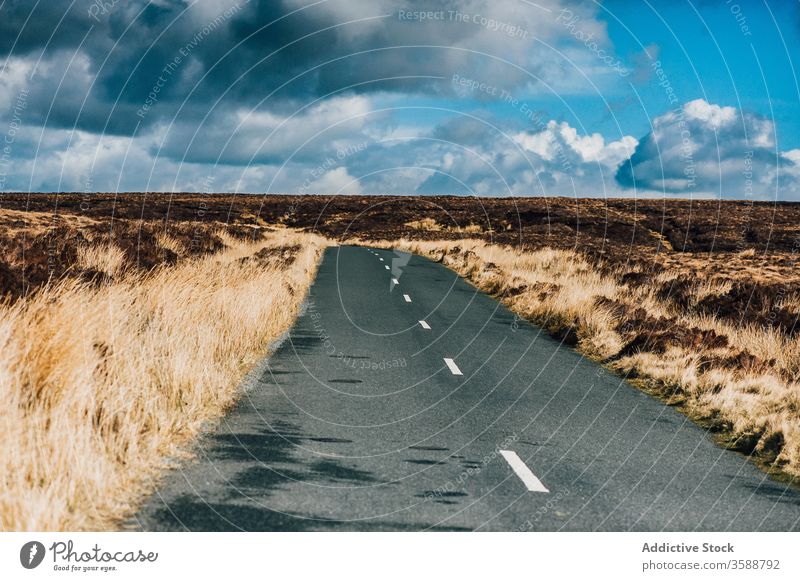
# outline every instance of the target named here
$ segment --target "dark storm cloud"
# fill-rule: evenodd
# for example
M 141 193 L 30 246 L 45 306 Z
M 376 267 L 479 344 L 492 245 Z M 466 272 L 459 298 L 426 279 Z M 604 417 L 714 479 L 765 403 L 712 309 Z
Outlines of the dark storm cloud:
M 529 50 L 533 34 L 546 39 L 553 25 L 540 22 L 545 13 L 523 2 L 430 1 L 340 0 L 313 3 L 294 0 L 227 0 L 195 2 L 174 1 L 60 0 L 35 3 L 17 1 L 5 4 L 0 21 L 0 50 L 4 56 L 26 63 L 31 74 L 30 120 L 51 126 L 125 135 L 163 119 L 196 120 L 215 106 L 222 108 L 251 107 L 271 95 L 266 105 L 272 110 L 341 91 L 367 93 L 382 91 L 409 92 L 450 90 L 443 81 L 456 72 L 470 71 L 486 82 L 502 82 L 508 89 L 532 81 L 517 65 L 536 73 L 540 65 Z M 442 17 L 421 20 L 408 15 L 417 10 L 436 10 Z M 460 21 L 448 12 L 481 16 L 477 23 Z M 421 48 L 417 45 L 435 45 L 442 48 Z
M 88 2 L 71 2 L 64 0 L 42 1 L 35 2 L 28 0 L 11 0 L 3 3 L 0 21 L 0 55 L 6 56 L 10 54 L 23 55 L 41 51 L 46 47 L 50 50 L 56 50 L 60 48 L 77 46 L 81 39 L 92 27 L 92 22 L 87 16 Z

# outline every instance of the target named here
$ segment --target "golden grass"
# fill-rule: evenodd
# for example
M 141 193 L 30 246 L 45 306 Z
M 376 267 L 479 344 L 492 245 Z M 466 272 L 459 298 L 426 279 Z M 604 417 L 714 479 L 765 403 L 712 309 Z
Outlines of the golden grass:
M 406 223 L 405 225 L 410 228 L 417 230 L 432 231 L 438 231 L 442 230 L 442 226 L 434 219 L 430 218 L 422 218 L 422 219 L 411 221 Z
M 795 312 L 800 312 L 800 294 L 792 293 L 780 300 L 777 306 L 787 308 Z
M 675 307 L 660 299 L 652 287 L 622 285 L 614 273 L 603 274 L 580 254 L 567 250 L 546 249 L 529 251 L 489 244 L 479 240 L 464 239 L 456 241 L 392 241 L 382 245 L 414 252 L 441 262 L 471 281 L 481 289 L 496 295 L 512 310 L 561 337 L 572 333 L 579 350 L 588 356 L 604 361 L 617 371 L 637 378 L 669 402 L 679 404 L 691 417 L 711 424 L 728 444 L 794 476 L 800 476 L 800 339 L 785 334 L 776 329 L 747 323 L 737 324 L 710 316 L 676 311 Z M 642 349 L 630 354 L 620 353 L 629 338 L 624 332 L 625 316 L 606 308 L 603 304 L 622 305 L 629 313 L 641 308 L 653 319 L 662 319 L 677 330 L 690 329 L 711 330 L 727 338 L 727 346 L 672 346 L 662 353 Z M 709 295 L 726 293 L 731 287 L 724 279 L 695 284 L 690 301 L 696 303 Z M 744 352 L 759 359 L 760 368 L 754 369 L 720 362 Z M 676 278 L 668 271 L 656 277 L 662 284 Z M 791 296 L 784 303 L 794 305 L 797 297 Z
M 462 233 L 463 234 L 477 234 L 482 232 L 483 228 L 478 224 L 471 223 L 461 227 L 457 227 L 453 228 L 453 229 Z
M 67 225 L 77 230 L 83 229 L 97 224 L 96 220 L 89 217 L 66 214 L 56 214 L 48 212 L 42 212 L 13 210 L 4 207 L 0 213 L 0 229 L 4 230 L 4 236 L 10 238 L 21 236 L 30 238 L 44 234 L 56 224 Z
M 433 232 L 447 231 L 452 232 L 457 232 L 461 234 L 478 234 L 483 232 L 483 228 L 478 224 L 470 223 L 463 226 L 444 226 L 440 224 L 433 218 L 426 217 L 421 219 L 406 222 L 405 226 L 414 230 Z
M 229 248 L 217 254 L 157 269 L 148 275 L 126 275 L 104 286 L 93 286 L 76 281 L 64 281 L 13 304 L 0 305 L 0 398 L 4 403 L 0 456 L 3 484 L 0 494 L 0 530 L 75 530 L 113 527 L 120 517 L 129 513 L 171 456 L 184 451 L 206 421 L 217 419 L 235 399 L 237 386 L 248 368 L 266 353 L 270 343 L 289 328 L 314 274 L 325 240 L 314 235 L 276 231 L 257 244 L 227 240 Z M 286 268 L 238 260 L 267 246 L 288 246 L 300 244 L 296 260 Z M 120 270 L 115 248 L 82 250 L 81 260 L 106 273 Z
M 186 249 L 184 244 L 173 236 L 163 233 L 161 233 L 156 236 L 156 242 L 160 248 L 171 251 L 176 255 L 180 257 L 184 256 L 186 253 Z
M 84 270 L 95 270 L 104 274 L 109 277 L 113 277 L 120 273 L 124 266 L 126 258 L 124 252 L 119 248 L 112 244 L 101 245 L 79 246 L 77 253 L 77 265 Z

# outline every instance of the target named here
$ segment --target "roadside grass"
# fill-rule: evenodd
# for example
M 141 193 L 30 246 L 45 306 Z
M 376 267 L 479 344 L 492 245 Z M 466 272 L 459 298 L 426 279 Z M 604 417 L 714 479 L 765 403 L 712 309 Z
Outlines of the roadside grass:
M 626 267 L 600 268 L 575 251 L 554 249 L 524 250 L 468 238 L 455 241 L 419 241 L 403 239 L 377 245 L 413 252 L 443 263 L 500 300 L 516 313 L 537 324 L 586 355 L 607 365 L 714 431 L 722 444 L 751 456 L 763 469 L 788 478 L 800 477 L 800 335 L 747 320 L 744 316 L 739 321 L 714 316 L 691 308 L 709 297 L 720 297 L 732 289 L 729 281 L 699 281 L 688 288 L 685 307 L 678 306 L 651 283 L 625 282 Z M 797 298 L 793 296 L 779 300 L 778 306 L 797 307 Z M 674 278 L 667 271 L 655 277 L 658 283 L 669 284 Z
M 270 344 L 290 327 L 315 273 L 325 238 L 286 230 L 274 230 L 257 242 L 219 234 L 226 246 L 218 252 L 159 266 L 148 272 L 126 269 L 120 249 L 108 244 L 81 249 L 77 257 L 82 266 L 114 278 L 96 279 L 64 278 L 16 301 L 0 302 L 0 398 L 4 403 L 1 425 L 0 456 L 3 484 L 0 494 L 0 530 L 91 530 L 113 528 L 151 488 L 172 457 L 185 455 L 189 445 L 207 423 L 218 419 L 235 400 L 237 387 L 247 370 L 268 351 Z M 176 253 L 184 251 L 180 241 L 164 236 L 158 242 Z

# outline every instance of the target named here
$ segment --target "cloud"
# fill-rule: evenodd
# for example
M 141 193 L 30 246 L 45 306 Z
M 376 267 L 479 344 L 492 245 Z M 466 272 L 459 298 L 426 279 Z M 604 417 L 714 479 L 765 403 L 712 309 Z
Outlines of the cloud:
M 316 159 L 327 154 L 334 155 L 340 150 L 369 139 L 364 133 L 368 121 L 379 121 L 383 115 L 372 112 L 370 100 L 364 96 L 352 95 L 323 100 L 287 115 L 266 111 L 238 109 L 215 112 L 201 124 L 181 121 L 169 127 L 160 127 L 166 134 L 165 142 L 152 152 L 176 160 L 194 163 L 217 163 L 233 165 L 272 164 Z
M 697 99 L 654 119 L 652 132 L 643 138 L 628 162 L 621 164 L 616 178 L 623 187 L 646 191 L 650 190 L 670 194 L 685 194 L 731 198 L 774 199 L 797 199 L 800 195 L 800 187 L 797 177 L 797 158 L 792 151 L 782 154 L 776 150 L 774 125 L 769 119 L 728 106 L 722 106 Z
M 515 136 L 515 140 L 527 150 L 536 154 L 545 161 L 552 162 L 557 156 L 568 157 L 568 163 L 578 163 L 599 162 L 610 168 L 615 168 L 623 161 L 628 159 L 638 143 L 636 139 L 630 136 L 623 136 L 620 140 L 606 144 L 603 136 L 598 133 L 590 135 L 579 135 L 577 130 L 565 122 L 558 123 L 552 120 L 547 123 L 546 128 L 537 133 L 521 132 Z
M 481 81 L 500 85 L 509 90 L 535 88 L 547 83 L 554 88 L 585 85 L 582 72 L 574 64 L 597 64 L 558 18 L 562 8 L 560 0 L 540 0 L 535 4 L 517 0 L 327 0 L 320 2 L 301 0 L 222 0 L 190 2 L 176 0 L 64 1 L 7 3 L 0 10 L 0 57 L 5 57 L 4 68 L 25 68 L 31 91 L 30 119 L 50 126 L 124 135 L 177 117 L 189 123 L 204 118 L 210 109 L 248 109 L 259 103 L 272 110 L 298 106 L 320 97 L 343 92 L 368 94 L 382 92 L 439 94 L 453 97 L 452 74 L 468 72 Z M 598 44 L 610 49 L 607 33 L 592 7 L 572 7 L 582 32 L 591 33 Z M 562 48 L 575 62 L 567 62 L 554 52 Z M 420 11 L 436 13 L 437 18 L 416 18 Z M 146 116 L 135 115 L 146 103 L 150 104 Z
M 548 121 L 536 129 L 510 129 L 497 120 L 455 117 L 445 121 L 434 129 L 428 138 L 417 139 L 391 147 L 392 164 L 403 169 L 400 178 L 391 171 L 393 187 L 403 184 L 400 192 L 387 184 L 383 175 L 379 177 L 382 187 L 379 191 L 426 194 L 445 193 L 464 195 L 499 196 L 507 195 L 524 196 L 536 195 L 597 196 L 622 195 L 622 190 L 614 179 L 618 165 L 630 155 L 638 143 L 632 136 L 623 136 L 617 141 L 608 142 L 598 134 L 585 135 L 565 122 Z M 389 158 L 379 149 L 362 160 L 368 166 L 381 157 Z M 365 185 L 365 191 L 376 191 Z
M 1 128 L 16 124 L 11 163 L 4 170 L 2 186 L 7 189 L 102 189 L 199 190 L 207 188 L 247 191 L 330 191 L 499 195 L 688 195 L 800 199 L 800 150 L 777 152 L 774 123 L 759 115 L 698 99 L 656 118 L 647 136 L 604 135 L 586 130 L 574 119 L 553 119 L 541 110 L 523 120 L 494 94 L 453 84 L 453 74 L 523 99 L 578 93 L 613 97 L 615 84 L 646 83 L 661 48 L 652 44 L 626 58 L 627 81 L 609 63 L 619 62 L 597 5 L 566 0 L 368 0 L 127 0 L 55 0 L 48 2 L 6 2 L 0 9 L 0 101 L 13 106 L 0 108 Z M 22 94 L 25 102 L 15 121 L 14 105 Z M 495 117 L 501 105 L 507 117 Z
M 355 194 L 362 194 L 361 186 L 356 178 L 350 175 L 345 167 L 339 167 L 325 173 L 321 178 L 315 181 L 309 186 L 308 192 L 311 193 Z
M 551 120 L 534 129 L 512 128 L 506 120 L 455 114 L 426 132 L 389 124 L 381 115 L 371 114 L 370 101 L 366 96 L 352 96 L 324 101 L 295 116 L 240 112 L 221 115 L 194 134 L 191 124 L 171 129 L 162 125 L 149 132 L 133 137 L 94 134 L 81 130 L 47 129 L 32 133 L 14 143 L 20 162 L 16 163 L 6 185 L 8 189 L 100 191 L 135 190 L 162 191 L 248 191 L 252 192 L 450 194 L 491 196 L 514 195 L 623 195 L 614 178 L 617 166 L 637 145 L 630 135 L 608 143 L 599 133 L 586 135 L 566 123 Z

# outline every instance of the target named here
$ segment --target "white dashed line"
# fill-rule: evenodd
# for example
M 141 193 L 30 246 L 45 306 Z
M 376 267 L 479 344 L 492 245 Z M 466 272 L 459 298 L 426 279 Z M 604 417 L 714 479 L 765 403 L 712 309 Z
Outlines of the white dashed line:
M 449 368 L 453 375 L 463 375 L 461 371 L 456 364 L 452 358 L 444 358 L 444 360 L 448 368 Z
M 385 269 L 388 270 L 390 270 L 390 267 L 387 265 L 385 265 Z
M 403 296 L 405 301 L 409 303 L 412 302 L 411 298 L 408 294 L 404 294 Z
M 500 450 L 501 454 L 506 460 L 516 474 L 523 482 L 528 490 L 534 492 L 543 492 L 548 493 L 549 491 L 514 451 Z
M 423 320 L 420 320 L 419 323 L 422 327 L 423 329 L 430 330 L 431 328 L 427 322 Z
M 399 285 L 399 283 L 398 279 L 394 278 L 393 277 L 392 282 L 393 284 L 398 285 Z

